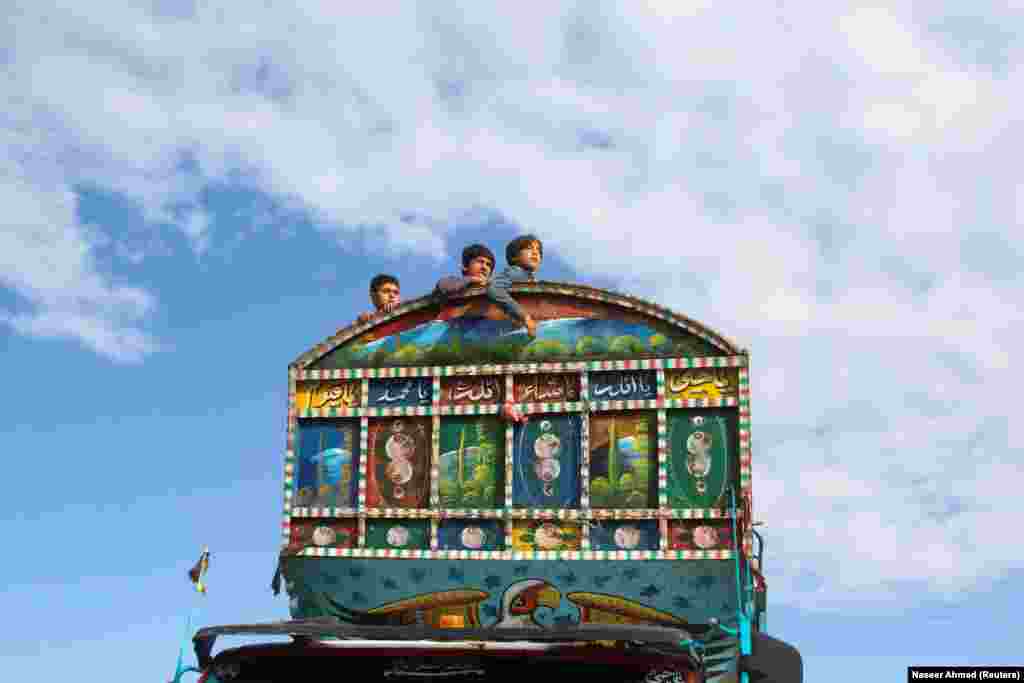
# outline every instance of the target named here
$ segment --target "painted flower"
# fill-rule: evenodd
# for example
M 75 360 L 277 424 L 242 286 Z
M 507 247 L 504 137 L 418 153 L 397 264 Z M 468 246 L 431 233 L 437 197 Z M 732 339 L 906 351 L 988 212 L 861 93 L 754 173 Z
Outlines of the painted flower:
M 486 541 L 486 533 L 482 528 L 475 526 L 470 526 L 463 529 L 461 533 L 461 540 L 464 547 L 472 549 L 478 549 L 482 547 Z
M 693 539 L 698 548 L 705 549 L 711 548 L 719 544 L 719 538 L 717 530 L 713 527 L 709 526 L 698 526 L 693 531 Z
M 641 534 L 640 529 L 635 526 L 621 526 L 615 531 L 614 538 L 616 545 L 620 548 L 626 550 L 632 550 L 639 546 L 641 539 Z
M 561 530 L 556 524 L 549 522 L 545 522 L 536 529 L 535 534 L 535 543 L 537 547 L 547 551 L 558 547 L 562 544 L 562 537 Z
M 394 526 L 388 530 L 386 538 L 389 545 L 396 547 L 403 547 L 407 545 L 410 539 L 410 532 L 406 527 L 400 526 Z
M 337 536 L 335 530 L 327 526 L 318 526 L 313 530 L 312 539 L 315 546 L 322 547 L 332 545 L 336 542 Z

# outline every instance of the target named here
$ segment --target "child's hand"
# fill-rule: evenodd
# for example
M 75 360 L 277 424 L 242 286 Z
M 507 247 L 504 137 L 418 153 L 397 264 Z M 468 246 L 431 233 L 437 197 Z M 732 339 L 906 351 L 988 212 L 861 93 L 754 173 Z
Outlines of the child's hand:
M 398 302 L 394 302 L 392 303 L 387 303 L 382 306 L 381 311 L 384 313 L 390 313 L 397 308 L 401 304 Z
M 359 323 L 363 323 L 367 322 L 372 318 L 373 314 L 364 312 L 358 316 L 357 321 Z
M 469 277 L 467 278 L 474 284 L 478 286 L 486 286 L 488 282 L 488 278 L 481 274 L 467 276 Z
M 536 338 L 536 332 L 537 324 L 531 316 L 527 316 L 524 321 L 527 328 L 528 335 L 532 338 Z

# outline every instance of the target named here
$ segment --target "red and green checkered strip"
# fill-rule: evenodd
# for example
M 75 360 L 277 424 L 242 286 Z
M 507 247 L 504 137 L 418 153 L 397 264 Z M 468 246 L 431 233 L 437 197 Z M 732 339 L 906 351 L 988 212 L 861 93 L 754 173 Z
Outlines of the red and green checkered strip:
M 657 448 L 658 470 L 658 505 L 662 508 L 668 507 L 668 463 L 669 455 L 668 450 L 667 427 L 667 414 L 665 410 L 657 410 Z
M 500 410 L 500 405 L 495 405 L 468 404 L 470 405 L 442 405 L 435 409 L 437 414 L 444 415 L 476 415 L 497 414 Z
M 360 514 L 358 510 L 354 508 L 334 507 L 313 507 L 306 506 L 292 508 L 292 517 L 297 518 L 330 518 L 355 517 Z
M 430 504 L 435 507 L 440 505 L 440 443 L 439 445 L 441 421 L 439 416 L 435 415 L 432 420 L 431 439 L 431 461 L 430 484 Z
M 504 509 L 482 509 L 460 508 L 447 508 L 436 511 L 436 514 L 439 519 L 499 519 L 506 517 Z
M 728 550 L 706 551 L 498 551 L 380 549 L 358 548 L 311 548 L 304 548 L 298 555 L 308 557 L 375 558 L 386 559 L 437 559 L 460 560 L 497 560 L 514 561 L 537 560 L 561 561 L 656 560 L 721 560 L 732 559 L 733 553 Z
M 513 463 L 514 441 L 514 425 L 510 422 L 506 424 L 505 435 L 505 504 L 506 508 L 511 508 L 513 504 L 513 481 L 514 467 Z
M 732 551 L 727 550 L 711 551 L 512 551 L 505 550 L 499 551 L 382 549 L 356 548 L 319 548 L 309 547 L 300 551 L 298 555 L 308 557 L 373 558 L 388 559 L 436 559 L 459 560 L 497 560 L 514 561 L 537 560 L 562 561 L 656 560 L 683 560 L 732 559 Z
M 717 399 L 668 399 L 664 401 L 665 408 L 690 408 L 713 407 L 736 407 L 739 401 L 734 397 L 724 397 Z
M 291 518 L 336 518 L 349 517 L 372 518 L 433 519 L 510 519 L 525 520 L 620 520 L 667 519 L 726 519 L 730 517 L 727 510 L 714 508 L 708 509 L 690 509 L 672 508 L 650 509 L 546 509 L 520 508 L 496 509 L 439 509 L 373 508 L 365 509 L 334 507 L 306 507 L 291 507 Z
M 295 484 L 295 438 L 297 423 L 296 412 L 297 370 L 290 367 L 288 385 L 288 406 L 286 444 L 283 483 L 283 502 L 281 532 L 283 547 L 290 542 L 290 528 L 292 507 L 291 502 L 294 494 Z
M 589 415 L 585 412 L 581 417 L 581 459 L 580 474 L 581 496 L 581 507 L 585 509 L 590 508 L 590 500 L 589 496 L 590 486 L 590 428 Z M 583 538 L 584 549 L 588 548 L 589 537 L 586 533 Z
M 444 405 L 434 404 L 430 406 L 389 407 L 351 407 L 312 409 L 300 411 L 296 417 L 303 419 L 324 419 L 348 417 L 377 417 L 442 415 L 449 416 L 491 415 L 500 413 L 502 407 L 496 404 L 488 405 L 471 404 L 463 405 Z M 543 403 L 524 403 L 516 404 L 523 413 L 580 412 L 584 410 L 585 402 L 573 402 Z M 656 406 L 656 401 L 629 401 L 625 402 L 603 402 L 608 403 L 624 404 L 620 406 L 608 405 L 597 409 L 604 410 L 619 410 L 626 409 L 625 404 L 629 404 L 628 409 L 652 408 Z
M 300 411 L 298 417 L 305 419 L 316 418 L 361 417 L 423 416 L 432 415 L 435 411 L 431 407 L 423 406 L 408 406 L 406 407 L 350 407 L 312 409 Z
M 527 508 L 514 508 L 506 510 L 507 517 L 514 519 L 551 520 L 557 519 L 562 520 L 578 519 L 582 517 L 583 511 L 579 509 L 567 509 L 563 508 L 553 509 Z
M 670 399 L 666 400 L 604 401 L 589 402 L 585 401 L 546 403 L 519 403 L 514 405 L 525 414 L 623 411 L 628 410 L 646 410 L 663 408 L 735 407 L 742 402 L 733 397 L 718 399 Z M 298 411 L 297 417 L 301 419 L 325 419 L 351 417 L 365 417 L 429 416 L 433 415 L 456 416 L 489 415 L 500 414 L 502 406 L 496 404 L 488 405 L 434 405 L 430 406 L 327 408 Z
M 741 495 L 747 497 L 751 496 L 751 463 L 752 459 L 751 448 L 751 437 L 749 369 L 743 366 L 738 372 L 738 392 L 739 396 L 738 425 L 740 448 L 740 483 Z M 752 533 L 749 529 L 742 540 L 744 550 L 748 555 L 752 555 L 753 542 Z
M 298 381 L 315 381 L 357 379 L 374 379 L 404 377 L 441 377 L 471 375 L 532 374 L 569 373 L 573 372 L 623 370 L 711 368 L 745 367 L 747 363 L 746 355 L 692 358 L 637 359 L 633 360 L 604 360 L 558 363 L 528 363 L 440 366 L 370 368 L 328 369 L 293 369 Z
M 593 412 L 630 410 L 655 409 L 661 407 L 663 403 L 656 400 L 637 400 L 615 401 L 592 401 L 589 405 L 589 410 Z
M 358 498 L 358 506 L 362 509 L 366 509 L 367 490 L 368 464 L 369 456 L 368 451 L 369 421 L 367 417 L 360 418 L 360 434 L 359 479 L 357 484 Z

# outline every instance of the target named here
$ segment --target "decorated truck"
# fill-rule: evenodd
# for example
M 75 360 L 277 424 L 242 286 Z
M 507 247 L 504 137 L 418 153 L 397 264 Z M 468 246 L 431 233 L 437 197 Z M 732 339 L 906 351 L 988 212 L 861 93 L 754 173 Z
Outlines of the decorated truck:
M 289 595 L 290 621 L 204 628 L 195 635 L 196 649 L 206 681 L 313 680 L 319 673 L 366 666 L 366 680 L 443 677 L 449 680 L 481 680 L 491 676 L 572 671 L 591 680 L 800 681 L 801 665 L 797 650 L 766 634 L 762 541 L 752 523 L 750 365 L 747 351 L 700 323 L 648 301 L 576 284 L 540 282 L 513 285 L 510 293 L 537 323 L 531 336 L 478 288 L 444 300 L 431 295 L 408 302 L 389 313 L 345 328 L 301 355 L 288 369 L 288 416 L 282 507 L 282 546 L 275 583 Z M 222 635 L 289 634 L 292 643 L 249 645 L 213 654 L 213 642 Z

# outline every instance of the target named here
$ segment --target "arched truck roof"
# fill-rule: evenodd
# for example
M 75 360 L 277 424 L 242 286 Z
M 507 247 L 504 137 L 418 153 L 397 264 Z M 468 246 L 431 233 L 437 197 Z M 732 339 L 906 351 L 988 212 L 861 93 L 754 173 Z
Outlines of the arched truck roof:
M 618 352 L 592 352 L 587 359 L 696 356 L 713 357 L 747 355 L 747 351 L 720 333 L 701 323 L 650 301 L 608 290 L 579 284 L 543 281 L 513 285 L 510 292 L 541 323 L 561 320 L 584 321 L 583 333 L 604 321 L 626 325 L 630 333 L 651 333 L 649 349 L 626 345 Z M 492 326 L 514 327 L 478 287 L 444 302 L 432 293 L 406 302 L 389 314 L 377 316 L 365 323 L 355 323 L 340 329 L 333 335 L 300 355 L 289 367 L 298 370 L 325 368 L 372 367 L 379 365 L 459 365 L 462 361 L 410 360 L 399 358 L 381 361 L 380 357 L 363 359 L 341 356 L 340 351 L 382 344 L 389 339 L 439 323 L 454 325 L 461 320 L 489 321 Z M 528 360 L 566 360 L 564 355 L 550 359 L 534 353 Z M 509 331 L 499 331 L 492 334 L 507 336 Z

